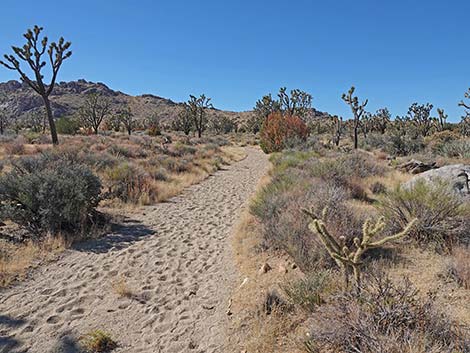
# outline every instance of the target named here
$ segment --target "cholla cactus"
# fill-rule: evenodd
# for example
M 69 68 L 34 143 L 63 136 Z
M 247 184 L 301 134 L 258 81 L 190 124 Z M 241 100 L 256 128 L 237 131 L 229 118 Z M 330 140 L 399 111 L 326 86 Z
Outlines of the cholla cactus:
M 357 237 L 353 239 L 354 248 L 347 246 L 345 237 L 341 236 L 338 240 L 330 234 L 326 227 L 325 222 L 327 211 L 327 207 L 323 211 L 321 219 L 316 216 L 313 212 L 306 210 L 303 211 L 312 218 L 312 222 L 309 224 L 309 228 L 313 233 L 317 235 L 329 254 L 335 261 L 342 273 L 344 278 L 344 289 L 347 290 L 349 286 L 349 278 L 351 271 L 353 272 L 357 294 L 359 293 L 361 284 L 361 259 L 363 255 L 367 250 L 380 247 L 386 243 L 400 239 L 407 235 L 418 219 L 411 220 L 402 231 L 396 234 L 385 237 L 379 240 L 375 240 L 380 233 L 384 230 L 386 224 L 382 216 L 374 223 L 369 219 L 364 222 L 362 232 L 362 240 Z

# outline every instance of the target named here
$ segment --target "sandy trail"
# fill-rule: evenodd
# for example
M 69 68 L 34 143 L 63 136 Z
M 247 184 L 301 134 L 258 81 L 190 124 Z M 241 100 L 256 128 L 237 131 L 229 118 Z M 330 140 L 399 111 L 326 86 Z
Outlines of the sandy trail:
M 31 279 L 0 293 L 0 352 L 32 352 L 36 353 L 63 352 L 70 353 L 79 352 L 76 340 L 79 335 L 98 328 L 110 332 L 120 345 L 116 352 L 226 352 L 224 344 L 227 303 L 231 285 L 236 275 L 231 258 L 229 237 L 240 213 L 260 178 L 268 169 L 267 157 L 257 149 L 247 147 L 247 158 L 218 172 L 198 185 L 193 186 L 169 202 L 143 208 L 141 213 L 135 215 L 118 231 L 100 240 L 88 243 L 70 251 L 60 260 L 37 271 Z M 113 282 L 122 277 L 133 293 L 132 298 L 120 297 L 113 288 Z

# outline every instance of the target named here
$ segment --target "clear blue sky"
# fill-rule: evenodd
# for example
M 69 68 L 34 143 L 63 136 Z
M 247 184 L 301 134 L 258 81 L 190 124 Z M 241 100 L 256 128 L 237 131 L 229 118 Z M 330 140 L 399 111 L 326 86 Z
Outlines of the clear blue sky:
M 212 98 L 216 107 L 229 110 L 250 110 L 258 98 L 269 92 L 276 92 L 280 86 L 302 89 L 312 93 L 314 106 L 318 109 L 349 117 L 349 111 L 339 96 L 354 84 L 359 96 L 369 98 L 369 111 L 388 106 L 393 115 L 404 114 L 412 102 L 430 102 L 446 109 L 453 121 L 458 121 L 463 110 L 456 106 L 470 84 L 470 48 L 469 44 L 470 0 L 389 1 L 367 0 L 310 1 L 246 0 L 228 1 L 216 0 L 170 1 L 130 0 L 119 1 L 91 0 L 71 1 L 47 0 L 37 1 L 23 0 L 4 3 L 0 15 L 0 53 L 8 52 L 10 44 L 21 44 L 24 31 L 35 24 L 43 25 L 51 40 L 61 35 L 72 41 L 73 56 L 64 64 L 59 79 L 66 81 L 80 78 L 104 82 L 112 88 L 131 94 L 151 93 L 179 101 L 186 100 L 188 95 L 204 93 Z M 18 78 L 15 73 L 0 68 L 0 81 Z

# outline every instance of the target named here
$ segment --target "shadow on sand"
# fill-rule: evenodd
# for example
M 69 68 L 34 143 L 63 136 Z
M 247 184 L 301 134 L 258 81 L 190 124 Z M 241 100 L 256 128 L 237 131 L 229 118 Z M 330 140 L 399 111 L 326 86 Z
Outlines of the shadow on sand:
M 22 319 L 17 319 L 9 317 L 10 316 L 0 315 L 0 353 L 13 352 L 13 349 L 18 347 L 20 343 L 19 341 L 12 337 L 7 336 L 8 332 L 12 329 L 26 324 L 26 321 Z
M 126 219 L 123 224 L 113 224 L 112 226 L 111 233 L 100 238 L 80 243 L 73 246 L 73 249 L 78 251 L 98 253 L 105 253 L 111 250 L 119 250 L 127 247 L 138 241 L 142 240 L 147 236 L 154 234 L 156 232 L 141 223 L 141 222 L 131 219 Z

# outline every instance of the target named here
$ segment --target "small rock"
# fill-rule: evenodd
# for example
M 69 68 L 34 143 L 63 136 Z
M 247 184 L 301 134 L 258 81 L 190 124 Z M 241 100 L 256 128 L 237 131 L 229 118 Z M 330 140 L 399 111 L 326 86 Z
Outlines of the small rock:
M 279 273 L 284 274 L 288 272 L 287 268 L 282 264 L 280 264 L 278 269 Z
M 297 267 L 298 266 L 294 263 L 292 263 L 291 266 L 292 269 L 296 269 Z
M 248 284 L 249 279 L 247 276 L 243 281 L 239 287 L 240 288 L 244 286 L 244 284 L 245 286 L 247 282 Z
M 271 271 L 271 266 L 267 263 L 265 263 L 260 267 L 259 272 L 261 274 L 267 273 L 270 269 Z

